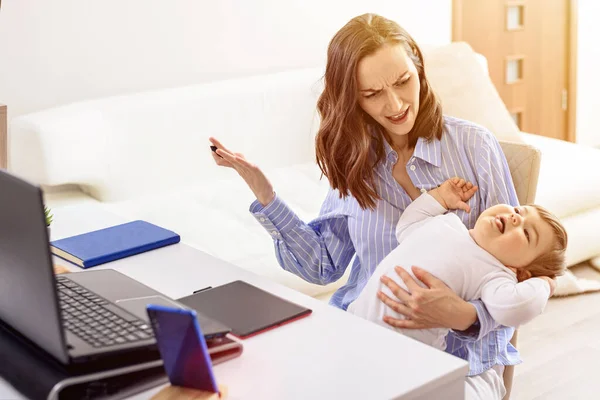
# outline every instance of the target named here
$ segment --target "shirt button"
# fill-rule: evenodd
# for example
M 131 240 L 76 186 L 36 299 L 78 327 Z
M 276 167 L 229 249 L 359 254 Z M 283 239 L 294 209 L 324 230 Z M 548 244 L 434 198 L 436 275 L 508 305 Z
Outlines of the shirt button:
M 279 235 L 279 233 L 278 232 L 274 230 L 274 231 L 271 232 L 271 235 L 274 237 L 278 237 Z
M 415 171 L 416 170 L 416 166 L 414 165 L 410 165 L 410 169 L 411 171 Z
M 260 222 L 264 222 L 267 220 L 263 217 L 260 217 L 259 220 Z
M 427 192 L 427 190 L 423 188 L 419 190 L 422 192 L 420 193 L 424 193 L 423 194 Z

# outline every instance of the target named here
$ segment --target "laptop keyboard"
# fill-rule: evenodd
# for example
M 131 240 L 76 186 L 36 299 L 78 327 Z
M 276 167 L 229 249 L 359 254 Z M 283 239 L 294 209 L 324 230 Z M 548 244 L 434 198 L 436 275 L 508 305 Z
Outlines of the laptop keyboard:
M 94 347 L 98 348 L 130 343 L 153 338 L 153 333 L 150 325 L 79 285 L 65 277 L 57 277 L 57 288 L 63 319 L 63 327 L 70 332 Z

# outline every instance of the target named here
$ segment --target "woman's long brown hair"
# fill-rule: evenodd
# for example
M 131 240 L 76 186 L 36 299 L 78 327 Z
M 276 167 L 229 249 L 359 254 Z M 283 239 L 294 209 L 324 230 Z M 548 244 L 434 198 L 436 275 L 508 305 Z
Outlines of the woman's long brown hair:
M 401 44 L 417 68 L 420 84 L 419 101 L 420 105 L 414 126 L 409 134 L 409 146 L 413 149 L 419 137 L 423 137 L 429 140 L 440 139 L 443 131 L 443 120 L 441 106 L 430 86 L 426 78 L 422 53 L 412 37 L 395 22 L 374 14 L 365 14 L 354 18 L 338 31 L 329 44 L 323 92 L 318 100 L 317 107 L 321 117 L 321 123 L 316 138 L 316 150 L 317 162 L 322 172 L 328 179 L 331 187 L 338 190 L 342 198 L 352 195 L 361 207 L 374 209 L 380 197 L 374 185 L 374 168 L 385 156 L 384 138 L 385 133 L 381 126 L 363 111 L 359 104 L 357 70 L 359 62 L 365 57 L 373 54 L 385 44 Z

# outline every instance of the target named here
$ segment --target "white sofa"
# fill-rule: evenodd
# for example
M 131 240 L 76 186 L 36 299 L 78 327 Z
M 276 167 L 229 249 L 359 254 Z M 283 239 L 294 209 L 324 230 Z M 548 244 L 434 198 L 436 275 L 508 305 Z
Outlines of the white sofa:
M 328 297 L 345 279 L 325 287 L 309 284 L 278 268 L 270 237 L 248 212 L 253 195 L 233 170 L 218 168 L 211 159 L 208 137 L 214 136 L 262 167 L 273 182 L 275 189 L 301 217 L 308 221 L 317 215 L 328 186 L 314 163 L 314 136 L 318 123 L 315 105 L 321 87 L 322 68 L 314 68 L 81 102 L 14 118 L 9 125 L 9 170 L 45 186 L 48 206 L 94 201 L 121 215 L 147 220 L 179 232 L 183 241 L 233 263 L 313 296 Z M 519 132 L 502 103 L 476 55 L 467 45 L 459 43 L 425 50 L 428 75 L 441 98 L 447 114 L 469 119 L 487 126 L 499 139 L 530 144 L 542 150 L 537 202 L 555 211 L 562 219 L 570 236 L 568 255 L 569 265 L 600 255 L 600 241 L 594 237 L 594 227 L 600 225 L 600 150 Z M 508 150 L 513 174 L 525 174 L 516 178 L 521 199 L 534 199 L 538 160 L 535 151 L 523 157 Z

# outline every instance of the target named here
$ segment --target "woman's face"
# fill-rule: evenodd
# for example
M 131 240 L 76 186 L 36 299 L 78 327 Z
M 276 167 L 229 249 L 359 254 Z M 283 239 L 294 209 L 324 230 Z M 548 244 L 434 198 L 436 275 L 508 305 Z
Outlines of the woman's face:
M 405 51 L 404 46 L 400 44 L 386 44 L 373 54 L 362 59 L 359 63 L 358 68 L 359 104 L 361 108 L 384 128 L 392 138 L 408 134 L 413 127 L 419 110 L 419 103 L 420 81 L 416 67 Z

